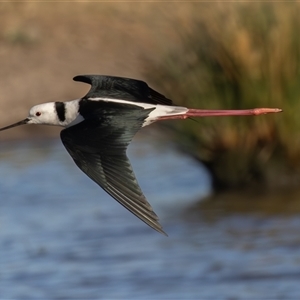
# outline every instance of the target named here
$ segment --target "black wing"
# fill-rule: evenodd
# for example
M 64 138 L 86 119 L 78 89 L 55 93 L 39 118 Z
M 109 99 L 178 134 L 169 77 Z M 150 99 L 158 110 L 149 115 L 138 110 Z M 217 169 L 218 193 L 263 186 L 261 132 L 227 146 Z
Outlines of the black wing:
M 140 102 L 152 104 L 172 105 L 172 101 L 156 91 L 150 88 L 145 82 L 138 80 L 127 78 L 99 75 L 80 75 L 73 78 L 73 80 L 87 83 L 91 85 L 91 89 L 84 98 L 106 97 L 109 98 L 127 100 L 136 102 Z
M 95 115 L 88 119 L 74 126 L 68 128 L 61 131 L 61 138 L 63 143 L 67 150 L 74 160 L 77 165 L 82 171 L 99 185 L 117 201 L 126 208 L 151 227 L 161 233 L 166 234 L 159 223 L 157 216 L 143 194 L 139 186 L 129 161 L 126 155 L 126 150 L 128 145 L 137 131 L 141 128 L 144 120 L 148 115 L 152 109 L 145 110 L 131 105 L 129 110 L 127 105 L 119 106 L 111 105 L 113 106 L 101 109 L 101 114 Z

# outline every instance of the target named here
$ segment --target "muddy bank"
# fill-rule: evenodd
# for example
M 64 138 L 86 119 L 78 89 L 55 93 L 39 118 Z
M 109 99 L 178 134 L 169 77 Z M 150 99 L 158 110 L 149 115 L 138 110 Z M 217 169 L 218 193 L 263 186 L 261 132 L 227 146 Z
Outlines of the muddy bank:
M 218 218 L 218 217 L 238 214 L 247 215 L 259 215 L 267 217 L 270 216 L 286 216 L 299 215 L 300 211 L 300 205 L 299 201 L 300 195 L 300 190 L 296 188 L 292 189 L 283 189 L 262 191 L 248 190 L 239 190 L 228 192 L 213 194 L 203 199 L 199 199 L 199 201 L 189 212 L 199 217 L 199 213 L 207 217 Z

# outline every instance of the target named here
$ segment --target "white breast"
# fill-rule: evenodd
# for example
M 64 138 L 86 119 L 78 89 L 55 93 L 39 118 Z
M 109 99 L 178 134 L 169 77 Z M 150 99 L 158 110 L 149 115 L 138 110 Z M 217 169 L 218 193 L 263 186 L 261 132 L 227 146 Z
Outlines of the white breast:
M 78 99 L 74 100 L 65 102 L 65 120 L 62 125 L 65 127 L 68 127 L 73 126 L 83 121 L 84 119 L 79 113 L 79 103 L 80 99 Z

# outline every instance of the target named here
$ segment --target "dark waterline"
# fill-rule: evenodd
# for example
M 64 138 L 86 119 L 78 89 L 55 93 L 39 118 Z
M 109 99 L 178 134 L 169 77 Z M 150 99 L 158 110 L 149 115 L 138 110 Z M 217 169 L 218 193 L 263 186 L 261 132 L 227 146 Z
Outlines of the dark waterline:
M 198 199 L 209 192 L 209 180 L 206 173 L 192 160 L 179 154 L 171 147 L 161 148 L 156 144 L 141 140 L 132 144 L 129 150 L 129 155 L 142 188 L 158 215 L 169 237 L 165 237 L 150 229 L 114 201 L 78 170 L 58 140 L 47 143 L 10 143 L 0 146 L 0 256 L 0 299 L 210 299 L 296 299 L 300 297 L 300 237 L 299 233 L 300 217 L 295 216 L 290 218 L 232 215 L 210 223 L 200 217 L 191 219 L 185 212 Z

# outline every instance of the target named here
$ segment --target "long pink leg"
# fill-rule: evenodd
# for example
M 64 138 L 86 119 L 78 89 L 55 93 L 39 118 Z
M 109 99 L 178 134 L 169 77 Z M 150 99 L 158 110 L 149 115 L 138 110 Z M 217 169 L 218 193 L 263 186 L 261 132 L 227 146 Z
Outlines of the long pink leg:
M 216 110 L 194 109 L 190 109 L 184 114 L 182 114 L 166 116 L 159 117 L 158 120 L 177 119 L 185 119 L 191 117 L 199 117 L 220 116 L 234 116 L 253 115 L 257 115 L 282 112 L 282 109 L 274 108 L 253 108 L 255 109 L 235 110 Z

